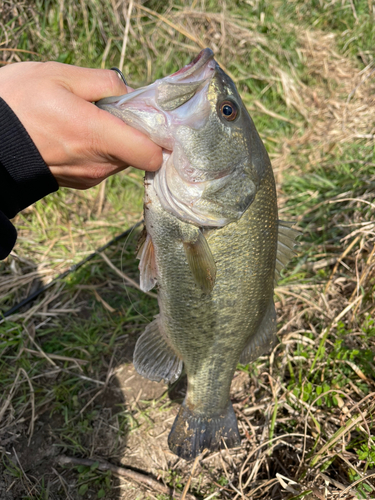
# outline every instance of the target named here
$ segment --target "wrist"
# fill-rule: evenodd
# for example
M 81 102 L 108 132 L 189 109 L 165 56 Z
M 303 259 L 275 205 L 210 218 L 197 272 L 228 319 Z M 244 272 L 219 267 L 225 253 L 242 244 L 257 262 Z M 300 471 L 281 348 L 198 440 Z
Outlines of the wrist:
M 46 195 L 58 189 L 57 183 L 26 130 L 15 114 L 4 100 L 0 99 L 0 165 L 1 171 L 0 194 L 0 208 L 7 217 L 12 218 L 20 211 Z

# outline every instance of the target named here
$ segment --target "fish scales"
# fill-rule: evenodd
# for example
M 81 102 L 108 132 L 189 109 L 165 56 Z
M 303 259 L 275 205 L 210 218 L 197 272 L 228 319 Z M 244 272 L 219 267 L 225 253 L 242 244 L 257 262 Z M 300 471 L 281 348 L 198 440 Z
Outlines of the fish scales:
M 275 183 L 268 155 L 232 81 L 217 65 L 210 50 L 205 48 L 194 61 L 174 74 L 125 96 L 105 99 L 97 104 L 145 133 L 165 149 L 162 168 L 157 173 L 146 173 L 144 210 L 146 237 L 139 252 L 142 289 L 147 291 L 157 285 L 160 314 L 146 328 L 137 343 L 134 355 L 134 364 L 139 373 L 153 380 L 175 381 L 185 370 L 188 383 L 186 396 L 173 425 L 168 440 L 171 450 L 182 458 L 191 459 L 206 449 L 211 451 L 224 446 L 232 447 L 241 444 L 236 419 L 230 400 L 230 387 L 237 362 L 248 363 L 273 346 L 276 339 L 276 316 L 273 298 L 276 262 L 279 270 L 293 254 L 295 231 L 278 221 Z M 282 253 L 278 238 L 281 233 Z
M 159 270 L 158 289 L 161 322 L 167 337 L 184 362 L 189 384 L 189 403 L 196 406 L 202 414 L 213 408 L 227 408 L 230 383 L 241 353 L 251 336 L 257 329 L 272 296 L 273 286 L 273 274 L 277 242 L 277 216 L 275 200 L 276 196 L 272 173 L 270 172 L 255 200 L 239 221 L 217 230 L 210 230 L 205 234 L 217 267 L 216 283 L 210 295 L 203 294 L 194 283 L 181 241 L 176 235 L 183 231 L 183 223 L 163 210 L 155 194 L 148 194 L 151 203 L 146 203 L 145 222 L 154 244 L 157 266 Z M 248 332 L 246 336 L 235 334 L 244 331 Z M 243 279 L 244 273 L 248 279 Z

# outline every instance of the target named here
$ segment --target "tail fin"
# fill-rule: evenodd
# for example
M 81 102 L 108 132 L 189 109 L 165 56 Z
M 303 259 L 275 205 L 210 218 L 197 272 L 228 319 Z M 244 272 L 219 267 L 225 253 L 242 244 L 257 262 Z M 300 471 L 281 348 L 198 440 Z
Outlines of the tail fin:
M 224 447 L 223 440 L 228 448 L 234 447 L 240 445 L 240 437 L 237 425 L 237 420 L 231 402 L 229 402 L 228 408 L 221 413 L 214 416 L 203 417 L 197 415 L 187 407 L 185 399 L 175 420 L 168 438 L 168 443 L 171 451 L 180 457 L 189 460 L 193 459 L 205 450 L 214 451 Z

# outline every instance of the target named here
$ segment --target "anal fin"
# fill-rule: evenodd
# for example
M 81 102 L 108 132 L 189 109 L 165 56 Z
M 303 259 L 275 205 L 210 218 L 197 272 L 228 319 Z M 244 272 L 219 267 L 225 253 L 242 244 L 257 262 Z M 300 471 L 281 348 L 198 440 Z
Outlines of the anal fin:
M 159 315 L 154 320 L 146 326 L 145 330 L 137 341 L 133 357 L 133 361 L 135 368 L 139 374 L 151 380 L 158 382 L 162 380 L 169 382 L 177 380 L 182 371 L 183 363 L 177 356 L 171 347 L 167 343 L 160 330 L 159 323 Z
M 216 277 L 216 265 L 212 253 L 205 237 L 201 231 L 199 230 L 197 239 L 193 242 L 188 241 L 183 243 L 188 263 L 195 282 L 201 288 L 203 292 L 207 294 L 212 291 Z
M 257 331 L 250 339 L 242 353 L 240 359 L 240 363 L 244 365 L 254 361 L 264 353 L 270 351 L 278 342 L 276 335 L 277 329 L 277 324 L 275 307 L 273 299 L 271 299 L 269 306 Z

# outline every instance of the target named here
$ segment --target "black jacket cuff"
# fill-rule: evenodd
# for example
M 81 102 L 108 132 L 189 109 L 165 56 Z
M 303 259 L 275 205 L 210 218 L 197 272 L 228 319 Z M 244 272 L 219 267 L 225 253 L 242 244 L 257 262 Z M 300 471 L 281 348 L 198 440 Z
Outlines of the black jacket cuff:
M 0 210 L 0 260 L 4 259 L 8 256 L 12 249 L 16 241 L 17 235 L 17 231 L 13 225 L 4 214 Z
M 0 209 L 8 218 L 12 218 L 20 211 L 50 193 L 58 189 L 58 184 L 23 125 L 4 100 L 0 98 Z

